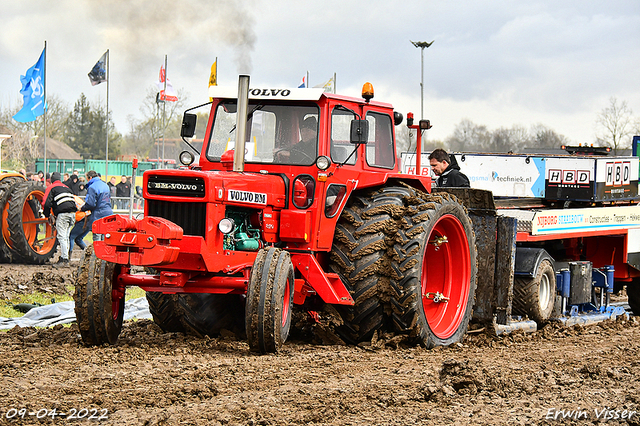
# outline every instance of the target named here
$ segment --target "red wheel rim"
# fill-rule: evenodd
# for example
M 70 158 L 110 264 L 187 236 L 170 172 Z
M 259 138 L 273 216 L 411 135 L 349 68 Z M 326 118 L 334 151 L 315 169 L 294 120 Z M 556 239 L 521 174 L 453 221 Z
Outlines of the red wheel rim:
M 290 281 L 288 278 L 285 284 L 284 295 L 284 296 L 282 312 L 282 316 L 281 323 L 283 327 L 285 327 L 287 323 L 288 315 L 289 317 L 290 305 Z
M 441 339 L 446 339 L 452 336 L 458 329 L 464 317 L 470 290 L 471 267 L 470 262 L 471 258 L 467 236 L 463 225 L 454 215 L 443 215 L 435 224 L 429 236 L 423 262 L 421 286 L 423 308 L 428 325 L 435 336 Z M 437 301 L 433 299 L 439 294 L 449 299 L 445 301 Z M 442 241 L 446 236 L 446 242 Z
M 22 209 L 23 225 L 23 229 L 25 237 L 29 245 L 34 252 L 40 255 L 45 255 L 51 252 L 56 242 L 54 231 L 47 219 L 36 217 L 31 207 L 29 202 L 34 199 L 41 204 L 44 197 L 44 191 L 37 190 L 30 193 L 25 202 Z

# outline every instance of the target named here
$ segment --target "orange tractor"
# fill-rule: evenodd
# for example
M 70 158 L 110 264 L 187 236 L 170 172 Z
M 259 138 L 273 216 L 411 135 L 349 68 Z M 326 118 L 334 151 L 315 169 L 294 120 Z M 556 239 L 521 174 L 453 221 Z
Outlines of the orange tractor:
M 40 182 L 28 181 L 20 174 L 13 172 L 5 172 L 0 174 L 0 210 L 2 214 L 2 238 L 0 238 L 0 262 L 15 263 L 42 264 L 46 262 L 55 254 L 57 246 L 55 231 L 43 214 L 42 204 L 45 188 Z

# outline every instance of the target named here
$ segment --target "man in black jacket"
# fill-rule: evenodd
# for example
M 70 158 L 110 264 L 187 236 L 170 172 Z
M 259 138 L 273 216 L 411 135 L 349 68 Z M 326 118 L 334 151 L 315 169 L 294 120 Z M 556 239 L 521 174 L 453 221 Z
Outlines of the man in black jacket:
M 44 195 L 44 216 L 51 219 L 55 218 L 55 224 L 57 233 L 57 237 L 60 247 L 61 253 L 57 264 L 52 265 L 57 268 L 69 266 L 69 238 L 70 232 L 75 223 L 77 207 L 71 189 L 65 185 L 60 181 L 61 177 L 60 172 L 54 172 L 51 176 L 51 184 L 47 188 Z M 51 212 L 53 210 L 53 217 L 50 218 Z
M 123 175 L 121 178 L 121 182 L 116 185 L 116 196 L 118 200 L 118 208 L 125 209 L 129 207 L 129 200 L 131 188 L 131 183 L 128 182 L 127 176 Z
M 433 171 L 438 177 L 436 182 L 438 187 L 470 187 L 469 179 L 460 171 L 460 167 L 456 164 L 454 164 L 449 155 L 443 149 L 437 148 L 429 156 L 430 164 Z

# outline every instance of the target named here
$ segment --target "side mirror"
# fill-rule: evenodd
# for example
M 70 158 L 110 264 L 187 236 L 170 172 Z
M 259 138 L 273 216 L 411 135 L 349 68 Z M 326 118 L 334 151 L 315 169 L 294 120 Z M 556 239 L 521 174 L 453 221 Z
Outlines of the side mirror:
M 184 138 L 192 138 L 195 134 L 197 120 L 197 116 L 195 114 L 185 113 L 184 112 L 180 135 Z
M 396 126 L 400 125 L 403 121 L 403 117 L 404 118 L 402 113 L 394 111 L 394 125 Z
M 366 144 L 368 140 L 369 121 L 360 119 L 355 119 L 351 121 L 350 134 L 350 142 L 353 144 Z

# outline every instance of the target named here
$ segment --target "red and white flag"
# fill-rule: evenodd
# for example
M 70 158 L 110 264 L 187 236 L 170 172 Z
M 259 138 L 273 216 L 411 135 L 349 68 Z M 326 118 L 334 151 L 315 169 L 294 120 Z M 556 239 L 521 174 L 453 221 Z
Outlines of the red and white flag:
M 160 93 L 160 100 L 165 101 L 174 102 L 178 101 L 177 95 L 169 79 L 166 79 L 166 93 L 165 90 L 165 81 L 166 75 L 165 70 L 163 65 L 160 69 L 159 80 L 157 83 Z

